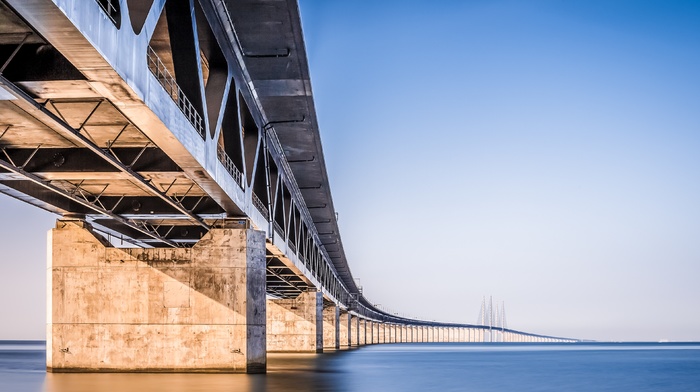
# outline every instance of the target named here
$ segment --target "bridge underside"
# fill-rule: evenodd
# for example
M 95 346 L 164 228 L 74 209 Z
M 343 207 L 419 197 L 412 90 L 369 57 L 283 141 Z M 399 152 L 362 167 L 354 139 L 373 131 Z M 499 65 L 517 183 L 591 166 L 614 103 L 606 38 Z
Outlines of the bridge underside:
M 240 209 L 229 204 L 224 208 L 192 179 L 192 175 L 184 170 L 103 93 L 105 88 L 90 80 L 53 46 L 4 3 L 0 2 L 0 165 L 0 192 L 62 216 L 79 217 L 86 220 L 114 244 L 121 246 L 166 246 L 189 247 L 201 239 L 211 228 L 221 226 L 225 217 L 246 216 Z M 268 252 L 267 288 L 270 295 L 285 298 L 292 298 L 309 289 L 309 282 L 278 252 Z

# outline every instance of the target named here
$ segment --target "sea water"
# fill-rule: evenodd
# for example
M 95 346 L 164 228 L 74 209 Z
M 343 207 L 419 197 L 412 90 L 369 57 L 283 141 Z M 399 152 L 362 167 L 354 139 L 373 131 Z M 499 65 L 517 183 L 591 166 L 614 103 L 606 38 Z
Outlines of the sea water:
M 508 391 L 667 391 L 671 392 L 700 391 L 700 343 L 578 343 L 572 344 L 442 343 L 388 344 L 366 346 L 358 349 L 344 350 L 322 354 L 270 354 L 267 375 L 218 374 L 45 374 L 45 347 L 43 342 L 0 342 L 0 391 L 98 392 L 103 391 L 160 391 L 177 392 L 200 391 L 214 392 L 225 391 Z

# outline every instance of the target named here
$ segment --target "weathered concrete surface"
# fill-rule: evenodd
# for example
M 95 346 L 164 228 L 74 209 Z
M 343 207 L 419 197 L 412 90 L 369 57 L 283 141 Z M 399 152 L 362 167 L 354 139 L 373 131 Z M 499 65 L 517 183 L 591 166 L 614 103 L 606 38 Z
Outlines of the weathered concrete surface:
M 314 291 L 309 291 L 299 295 L 296 299 L 276 299 L 267 301 L 267 352 L 322 352 L 323 344 L 323 293 Z
M 349 345 L 350 334 L 349 333 L 349 327 L 350 319 L 351 315 L 345 311 L 341 311 L 339 321 L 339 331 L 340 347 L 348 347 Z
M 348 345 L 352 347 L 357 346 L 358 344 L 358 318 L 355 316 L 350 316 L 349 323 L 349 340 Z
M 367 335 L 366 326 L 366 320 L 364 319 L 358 319 L 358 344 L 359 346 L 366 345 L 367 343 L 367 339 L 366 333 Z
M 247 229 L 212 229 L 192 249 L 116 249 L 91 231 L 89 225 L 81 221 L 60 220 L 48 236 L 48 265 L 47 370 L 55 372 L 266 372 L 265 331 L 265 233 Z
M 339 322 L 340 310 L 335 304 L 326 304 L 323 309 L 323 348 L 328 348 L 337 349 L 340 347 L 339 334 Z

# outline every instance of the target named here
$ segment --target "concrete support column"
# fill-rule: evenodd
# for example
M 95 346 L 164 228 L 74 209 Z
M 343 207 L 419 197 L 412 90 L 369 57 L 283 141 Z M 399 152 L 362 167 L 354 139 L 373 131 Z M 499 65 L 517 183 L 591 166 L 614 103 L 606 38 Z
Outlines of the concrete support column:
M 358 318 L 355 316 L 350 316 L 349 319 L 349 338 L 348 345 L 352 347 L 353 346 L 357 346 L 358 344 Z
M 56 228 L 48 233 L 48 261 L 47 370 L 55 372 L 192 372 L 237 372 L 262 373 L 266 371 L 265 233 L 246 228 L 246 222 L 240 220 L 224 222 L 225 228 L 211 230 L 191 249 L 180 248 L 122 249 L 114 248 L 85 222 L 67 219 L 57 221 Z
M 349 341 L 349 322 L 350 314 L 345 311 L 341 311 L 339 319 L 339 333 L 340 347 L 348 347 Z
M 367 343 L 367 335 L 366 337 L 367 332 L 366 327 L 366 320 L 362 319 L 358 319 L 358 329 L 359 333 L 358 344 L 359 346 L 366 345 Z
M 323 312 L 323 348 L 333 349 L 337 349 L 340 347 L 339 332 L 339 325 L 340 311 L 339 307 L 334 304 L 324 305 Z
M 268 305 L 267 327 L 268 331 L 267 348 L 269 352 L 322 352 L 323 348 L 323 293 L 315 291 L 309 291 L 301 294 L 295 299 L 282 299 L 268 300 Z

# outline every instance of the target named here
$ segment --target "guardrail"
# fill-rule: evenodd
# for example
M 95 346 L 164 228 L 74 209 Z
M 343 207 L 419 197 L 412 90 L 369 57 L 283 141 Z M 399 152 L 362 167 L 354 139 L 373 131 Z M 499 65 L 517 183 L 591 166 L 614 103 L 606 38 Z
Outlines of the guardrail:
M 228 172 L 232 177 L 238 186 L 242 189 L 244 189 L 244 177 L 242 173 L 235 165 L 231 159 L 226 153 L 221 146 L 217 146 L 217 156 L 219 160 Z
M 275 221 L 273 224 L 274 229 L 283 239 L 285 236 L 285 235 L 284 231 L 280 225 Z
M 252 198 L 252 203 L 258 210 L 263 216 L 265 219 L 269 221 L 269 212 L 267 207 L 258 197 L 254 192 L 251 192 Z
M 119 20 L 118 20 L 120 12 L 118 0 L 97 0 L 97 2 L 103 10 L 108 18 L 110 19 L 115 26 L 119 27 Z
M 151 46 L 147 46 L 147 61 L 149 69 L 159 82 L 191 124 L 203 139 L 205 138 L 204 126 L 202 118 L 191 102 L 180 88 L 175 79 Z

